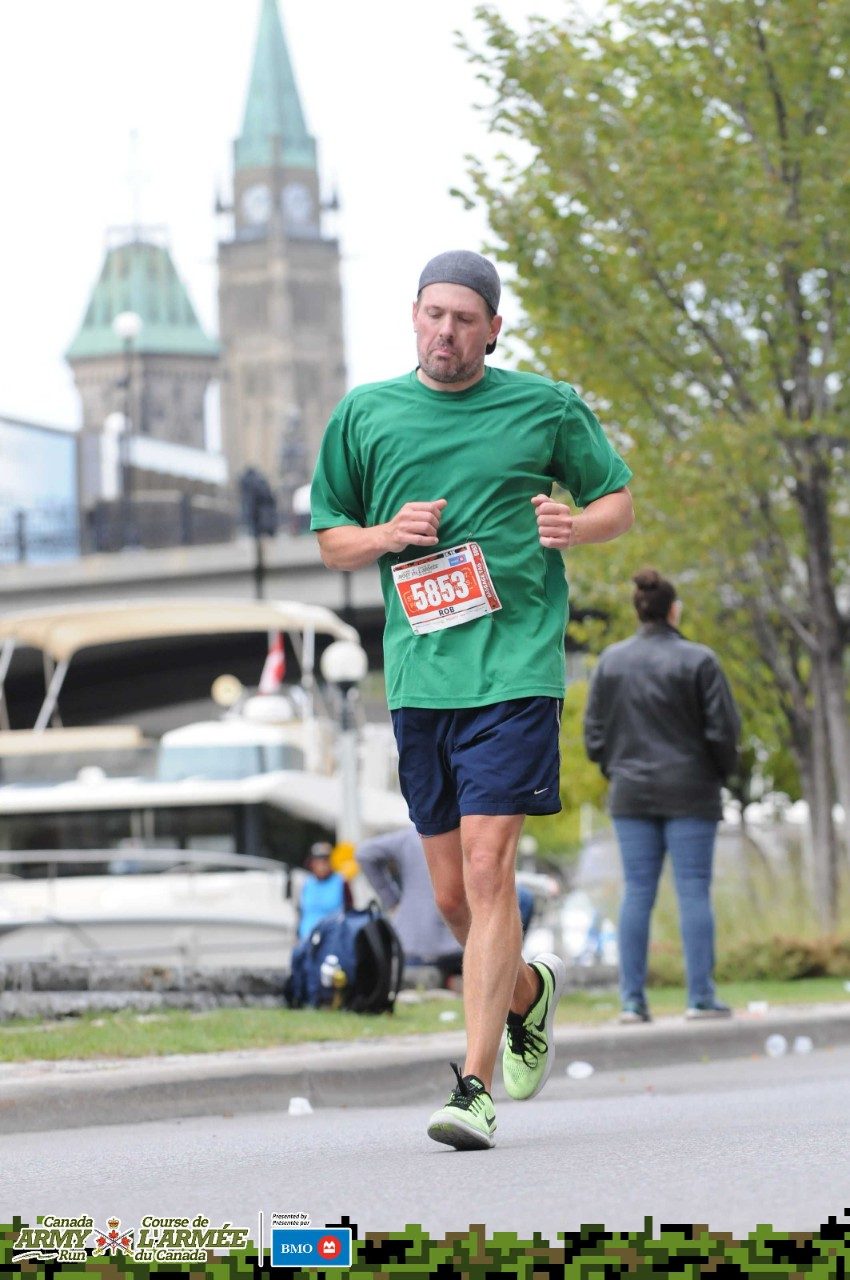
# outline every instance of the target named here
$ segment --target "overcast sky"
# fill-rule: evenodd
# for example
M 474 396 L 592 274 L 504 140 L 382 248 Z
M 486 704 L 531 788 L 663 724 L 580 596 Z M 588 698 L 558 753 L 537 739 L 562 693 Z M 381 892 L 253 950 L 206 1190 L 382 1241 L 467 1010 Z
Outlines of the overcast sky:
M 216 330 L 216 243 L 230 234 L 228 220 L 212 213 L 217 190 L 229 196 L 232 141 L 240 130 L 261 0 L 42 0 L 33 5 L 0 0 L 0 136 L 4 175 L 0 242 L 0 413 L 69 427 L 79 424 L 78 400 L 62 353 L 74 336 L 103 260 L 106 228 L 131 222 L 131 133 L 138 130 L 137 163 L 142 223 L 168 226 L 173 256 L 206 329 Z M 337 188 L 343 208 L 325 224 L 342 244 L 349 384 L 393 375 L 412 366 L 414 350 L 408 310 L 421 266 L 432 254 L 453 247 L 480 247 L 487 230 L 483 212 L 466 212 L 448 189 L 465 185 L 465 154 L 493 155 L 495 145 L 474 107 L 484 93 L 471 66 L 455 46 L 455 29 L 482 40 L 470 0 L 279 0 L 308 126 L 318 141 L 320 169 L 326 189 Z M 515 27 L 524 28 L 529 12 L 559 19 L 577 0 L 499 0 L 497 7 Z

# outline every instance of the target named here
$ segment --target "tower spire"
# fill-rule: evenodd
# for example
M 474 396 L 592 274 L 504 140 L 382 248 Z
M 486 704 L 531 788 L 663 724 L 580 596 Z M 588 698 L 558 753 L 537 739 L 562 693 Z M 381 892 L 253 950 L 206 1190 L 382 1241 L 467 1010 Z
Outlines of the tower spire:
M 235 164 L 237 169 L 282 165 L 288 168 L 316 169 L 316 141 L 308 132 L 276 0 L 262 0 L 257 39 L 241 134 L 235 144 Z
M 133 241 L 140 241 L 142 237 L 142 186 L 146 176 L 142 174 L 140 159 L 139 132 L 135 127 L 130 130 L 128 156 L 128 173 L 127 177 L 130 197 L 131 232 Z
M 288 494 L 302 484 L 315 458 L 327 418 L 345 390 L 339 243 L 322 235 L 320 185 L 316 141 L 308 131 L 276 0 L 259 0 L 259 24 L 241 134 L 234 144 L 233 201 L 233 239 L 219 244 L 220 331 L 223 354 L 221 421 L 224 446 L 233 476 L 255 466 Z

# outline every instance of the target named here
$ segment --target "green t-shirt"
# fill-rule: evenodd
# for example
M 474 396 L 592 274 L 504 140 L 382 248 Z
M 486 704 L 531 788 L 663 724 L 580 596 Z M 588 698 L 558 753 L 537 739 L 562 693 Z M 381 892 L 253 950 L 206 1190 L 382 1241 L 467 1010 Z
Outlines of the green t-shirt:
M 312 530 L 348 525 L 372 526 L 388 522 L 406 502 L 445 499 L 437 547 L 410 547 L 379 561 L 386 616 L 384 647 L 388 707 L 462 708 L 529 696 L 564 696 L 564 634 L 567 620 L 568 592 L 561 551 L 541 548 L 532 496 L 550 491 L 557 480 L 580 507 L 627 484 L 632 474 L 605 437 L 595 416 L 569 384 L 487 366 L 482 380 L 461 392 L 435 391 L 420 383 L 415 373 L 352 390 L 335 409 L 323 439 L 312 484 Z M 450 628 L 416 637 L 405 615 L 392 580 L 391 565 L 468 541 L 480 543 L 502 610 Z

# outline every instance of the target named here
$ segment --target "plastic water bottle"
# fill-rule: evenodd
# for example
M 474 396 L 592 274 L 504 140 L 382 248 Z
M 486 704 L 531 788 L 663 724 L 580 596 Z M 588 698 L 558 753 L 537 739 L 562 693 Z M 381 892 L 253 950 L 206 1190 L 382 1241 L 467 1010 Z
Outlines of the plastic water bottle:
M 337 972 L 341 972 L 340 962 L 338 956 L 334 954 L 328 954 L 322 962 L 320 969 L 320 982 L 323 988 L 331 988 L 335 986 L 335 976 Z
M 337 956 L 329 955 L 322 964 L 320 971 L 320 980 L 323 987 L 330 989 L 331 993 L 329 1007 L 333 1009 L 339 1009 L 343 1007 L 345 996 L 345 990 L 348 980 L 347 976 L 341 965 Z

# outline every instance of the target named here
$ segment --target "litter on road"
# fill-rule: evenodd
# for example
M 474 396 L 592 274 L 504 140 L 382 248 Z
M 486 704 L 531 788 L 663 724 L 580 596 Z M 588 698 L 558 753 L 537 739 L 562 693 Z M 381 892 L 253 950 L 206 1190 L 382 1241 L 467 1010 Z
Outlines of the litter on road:
M 288 1114 L 298 1116 L 312 1114 L 313 1110 L 311 1103 L 307 1098 L 296 1096 L 289 1099 Z

